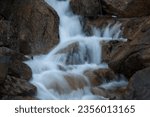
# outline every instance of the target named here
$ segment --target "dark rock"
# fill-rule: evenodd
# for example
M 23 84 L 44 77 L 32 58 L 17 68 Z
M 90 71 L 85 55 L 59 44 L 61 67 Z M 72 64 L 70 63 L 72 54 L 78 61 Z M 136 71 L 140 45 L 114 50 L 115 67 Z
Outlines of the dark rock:
M 14 42 L 7 45 L 12 49 L 15 50 L 24 54 L 41 54 L 46 53 L 59 42 L 59 36 L 58 32 L 59 18 L 56 12 L 42 0 L 35 0 L 37 1 L 29 0 L 22 0 L 24 1 L 16 0 L 3 0 L 5 1 L 0 1 L 0 8 L 1 6 L 0 14 L 2 14 L 8 22 L 4 31 L 7 35 L 6 37 L 13 41 Z M 6 40 L 2 40 L 3 43 Z M 12 34 L 8 33 L 12 32 Z M 10 47 L 13 46 L 15 47 Z
M 31 96 L 3 96 L 2 95 L 1 100 L 37 100 L 37 99 Z
M 150 1 L 148 0 L 101 0 L 103 5 L 102 4 L 103 8 L 103 11 L 107 13 L 108 14 L 115 15 L 121 17 L 137 17 L 150 15 L 150 9 L 149 11 Z
M 7 77 L 4 82 L 0 87 L 0 92 L 1 96 L 5 95 L 12 96 L 31 96 L 35 94 L 36 92 L 36 87 L 29 83 L 25 80 L 17 78 L 11 76 L 7 76 Z
M 0 56 L 0 84 L 2 84 L 4 82 L 8 72 L 9 63 L 10 61 L 9 62 L 9 57 L 7 56 Z
M 6 47 L 0 47 L 0 55 L 8 56 L 12 59 L 15 60 L 24 61 L 29 59 L 23 55 L 23 54 L 10 49 Z
M 136 72 L 130 79 L 127 89 L 122 98 L 122 99 L 133 100 L 133 99 L 138 100 L 149 100 L 150 98 L 150 68 L 147 68 L 143 69 L 139 71 Z
M 22 61 L 15 60 L 11 62 L 9 67 L 8 74 L 12 76 L 13 76 L 26 80 L 28 80 L 32 78 L 32 72 L 30 67 L 24 63 L 20 62 Z
M 71 0 L 70 4 L 73 11 L 75 13 L 79 15 L 91 17 L 95 17 L 101 14 L 102 10 L 101 12 L 102 8 L 101 5 L 100 0 Z

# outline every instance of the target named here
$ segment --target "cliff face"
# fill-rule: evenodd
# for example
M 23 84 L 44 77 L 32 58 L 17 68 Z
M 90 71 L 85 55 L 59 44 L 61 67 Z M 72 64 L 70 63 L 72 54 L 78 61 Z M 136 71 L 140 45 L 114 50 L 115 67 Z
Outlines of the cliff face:
M 125 89 L 123 95 L 122 93 L 123 98 L 121 96 L 120 99 L 149 99 L 150 99 L 150 95 L 146 92 L 149 92 L 149 86 L 147 85 L 150 85 L 149 80 L 150 82 L 148 71 L 149 71 L 150 63 L 150 28 L 150 9 L 149 11 L 150 1 L 148 0 L 96 0 L 88 2 L 88 3 L 83 0 L 71 0 L 70 4 L 73 10 L 73 12 L 84 17 L 84 30 L 86 34 L 91 35 L 91 29 L 94 27 L 104 27 L 110 24 L 112 25 L 116 23 L 121 23 L 122 25 L 122 33 L 123 37 L 127 38 L 127 42 L 121 42 L 115 41 L 107 42 L 103 42 L 102 53 L 102 59 L 103 61 L 108 63 L 109 67 L 116 73 L 122 74 L 125 75 L 129 82 L 127 89 Z M 138 85 L 140 88 L 140 90 L 138 90 Z M 143 83 L 139 85 L 139 82 Z M 147 95 L 149 96 L 144 96 Z
M 58 31 L 59 25 L 59 18 L 57 14 L 48 4 L 43 1 L 45 0 L 1 0 L 0 3 L 0 73 L 1 71 L 0 78 L 0 98 L 3 99 L 31 99 L 32 95 L 34 95 L 36 91 L 36 87 L 29 83 L 28 80 L 32 77 L 32 73 L 30 68 L 25 64 L 24 65 L 23 61 L 29 59 L 24 56 L 27 55 L 31 55 L 29 56 L 40 54 L 44 54 L 50 51 L 50 49 L 54 47 L 59 41 L 59 35 Z

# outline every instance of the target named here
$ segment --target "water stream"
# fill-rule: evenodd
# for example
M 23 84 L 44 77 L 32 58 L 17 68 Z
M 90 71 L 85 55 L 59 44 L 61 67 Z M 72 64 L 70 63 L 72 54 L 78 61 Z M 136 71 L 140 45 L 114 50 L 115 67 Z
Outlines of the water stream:
M 26 62 L 31 68 L 33 73 L 33 77 L 31 81 L 37 88 L 37 93 L 36 98 L 41 99 L 105 99 L 104 97 L 92 94 L 91 89 L 91 84 L 87 77 L 84 75 L 84 71 L 89 69 L 108 68 L 107 64 L 101 62 L 101 50 L 100 41 L 104 40 L 108 41 L 113 39 L 113 38 L 117 39 L 121 39 L 120 34 L 121 30 L 120 29 L 121 24 L 117 23 L 113 26 L 109 25 L 103 29 L 99 29 L 93 28 L 93 36 L 86 36 L 82 30 L 82 27 L 80 21 L 81 18 L 78 16 L 73 14 L 69 6 L 69 0 L 45 0 L 48 4 L 52 6 L 57 12 L 60 18 L 59 32 L 60 38 L 60 43 L 51 51 L 47 55 L 43 55 L 35 56 L 33 60 L 30 60 Z M 109 87 L 107 86 L 113 83 L 103 84 L 104 87 Z M 120 82 L 125 85 L 125 82 Z

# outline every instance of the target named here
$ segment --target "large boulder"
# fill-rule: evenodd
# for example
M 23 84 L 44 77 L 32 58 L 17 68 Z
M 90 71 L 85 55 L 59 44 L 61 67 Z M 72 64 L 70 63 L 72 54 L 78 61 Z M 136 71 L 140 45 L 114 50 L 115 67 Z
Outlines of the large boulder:
M 4 21 L 5 21 L 3 25 L 4 29 L 3 34 L 5 33 L 8 35 L 3 35 L 3 37 L 8 37 L 7 38 L 7 39 L 12 40 L 13 43 L 8 44 L 7 48 L 8 47 L 9 47 L 15 50 L 19 51 L 24 54 L 41 54 L 46 53 L 52 48 L 59 42 L 59 36 L 58 32 L 59 22 L 59 18 L 56 12 L 42 0 L 21 0 L 23 1 L 17 0 L 2 0 L 0 3 L 1 10 L 0 11 L 1 16 L 3 16 Z M 4 43 L 5 42 L 5 38 L 1 41 Z
M 146 100 L 148 99 L 149 101 L 150 97 L 150 67 L 149 67 L 147 68 L 146 68 L 136 72 L 131 78 L 127 87 L 126 91 L 122 97 L 122 99 L 126 99 L 130 100 L 128 99 L 142 100 Z
M 93 17 L 97 16 L 101 14 L 101 8 L 102 8 L 99 0 L 71 0 L 70 3 L 72 9 L 74 13 L 78 14 L 79 15 L 91 17 Z
M 111 53 L 111 60 L 109 62 L 109 67 L 114 70 L 114 71 L 118 73 L 122 73 L 126 75 L 129 78 L 137 71 L 147 67 L 150 66 L 150 31 L 148 27 L 146 30 L 145 27 L 140 27 L 138 31 L 136 33 L 137 36 L 134 37 L 133 41 L 129 41 L 125 43 L 120 46 L 117 47 L 116 51 L 113 51 L 113 53 Z M 142 35 L 139 35 L 137 34 L 143 30 L 144 28 L 145 30 L 145 31 L 140 34 Z M 150 22 L 144 22 L 143 25 L 147 24 Z
M 148 0 L 101 0 L 103 5 L 103 10 L 108 14 L 115 15 L 121 17 L 136 17 L 150 15 L 150 9 L 149 11 L 150 1 Z

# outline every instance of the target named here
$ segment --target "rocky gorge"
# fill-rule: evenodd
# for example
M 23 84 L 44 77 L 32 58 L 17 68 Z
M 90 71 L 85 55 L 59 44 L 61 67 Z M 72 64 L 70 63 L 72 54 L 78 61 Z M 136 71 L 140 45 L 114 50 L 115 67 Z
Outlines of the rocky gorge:
M 96 41 L 94 46 L 91 45 L 95 41 L 90 41 L 84 45 L 80 42 L 85 40 L 80 39 L 76 42 L 70 43 L 68 44 L 64 42 L 66 46 L 55 52 L 55 58 L 59 57 L 59 55 L 64 55 L 68 57 L 60 61 L 65 64 L 58 64 L 49 68 L 49 64 L 45 67 L 34 70 L 30 63 L 24 61 L 33 61 L 36 57 L 34 56 L 47 54 L 49 51 L 53 51 L 53 49 L 61 40 L 62 36 L 65 32 L 62 34 L 60 30 L 65 30 L 59 26 L 61 23 L 60 14 L 47 2 L 55 1 L 64 3 L 65 0 L 1 0 L 0 3 L 0 77 L 0 99 L 44 99 L 36 96 L 39 88 L 35 85 L 39 83 L 28 82 L 36 77 L 39 77 L 37 72 L 44 74 L 43 79 L 47 89 L 57 91 L 59 95 L 71 93 L 73 96 L 72 91 L 83 89 L 88 86 L 88 91 L 90 91 L 90 96 L 92 95 L 101 96 L 106 99 L 121 99 L 125 100 L 128 99 L 132 100 L 137 99 L 150 99 L 150 24 L 150 10 L 149 12 L 150 1 L 146 0 L 72 0 L 68 1 L 70 11 L 71 10 L 79 17 L 82 28 L 77 30 L 73 35 L 78 34 L 78 30 L 82 30 L 86 36 L 93 40 L 95 37 L 89 37 L 94 34 L 93 29 L 101 29 L 102 31 L 101 35 L 103 35 L 105 28 L 109 27 L 110 29 L 119 25 L 119 30 L 114 29 L 111 35 L 113 39 L 107 40 Z M 96 48 L 97 52 L 101 51 L 101 59 L 98 59 L 99 56 L 94 57 L 91 53 L 96 51 L 90 48 Z M 86 70 L 82 65 L 86 63 L 90 64 L 97 63 L 96 67 L 86 67 Z M 57 80 L 61 80 L 54 74 L 63 74 L 65 81 L 57 82 Z M 121 81 L 123 85 L 119 86 L 116 84 L 119 79 L 126 79 L 127 82 Z M 101 63 L 107 63 L 109 67 L 99 67 Z M 82 74 L 78 71 L 74 71 L 78 68 L 82 69 Z M 104 85 L 110 84 L 113 83 L 110 88 Z M 54 70 L 47 74 L 48 69 Z M 85 51 L 81 50 L 81 46 L 84 47 Z M 51 77 L 50 79 L 45 78 L 47 75 Z M 69 99 L 64 96 L 60 99 Z M 72 30 L 76 30 L 76 28 L 71 26 Z M 101 48 L 96 46 L 101 44 Z M 39 61 L 42 63 L 46 59 Z M 56 73 L 56 68 L 60 70 Z M 50 84 L 45 83 L 50 80 Z M 62 84 L 67 86 L 62 88 Z M 48 58 L 53 64 L 52 59 Z M 55 98 L 45 98 L 48 99 L 57 99 Z M 123 39 L 119 40 L 118 38 L 122 37 Z M 48 95 L 43 93 L 39 95 L 44 95 Z M 115 36 L 118 32 L 119 36 Z M 82 98 L 86 100 L 90 98 Z M 76 21 L 76 18 L 71 19 Z M 44 68 L 44 72 L 42 72 Z

